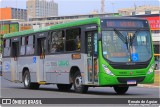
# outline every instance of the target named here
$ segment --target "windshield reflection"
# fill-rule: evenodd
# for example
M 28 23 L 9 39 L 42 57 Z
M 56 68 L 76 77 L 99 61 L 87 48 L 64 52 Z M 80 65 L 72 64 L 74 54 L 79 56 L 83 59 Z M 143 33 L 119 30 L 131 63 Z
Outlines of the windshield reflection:
M 142 31 L 138 30 L 130 31 L 119 31 L 116 29 L 109 31 L 102 31 L 102 40 L 103 52 L 103 56 L 107 59 L 113 62 L 143 62 L 148 61 L 151 57 L 151 42 L 150 35 L 149 31 Z

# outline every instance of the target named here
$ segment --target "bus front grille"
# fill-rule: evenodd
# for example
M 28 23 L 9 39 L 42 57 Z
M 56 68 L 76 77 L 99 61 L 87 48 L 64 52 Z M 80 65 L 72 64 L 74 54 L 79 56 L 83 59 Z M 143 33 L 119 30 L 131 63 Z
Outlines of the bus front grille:
M 131 80 L 135 80 L 138 84 L 139 83 L 143 81 L 145 77 L 144 76 L 142 77 L 126 77 L 128 78 L 124 77 L 118 77 L 117 80 L 121 83 L 125 83 L 126 85 L 127 81 Z

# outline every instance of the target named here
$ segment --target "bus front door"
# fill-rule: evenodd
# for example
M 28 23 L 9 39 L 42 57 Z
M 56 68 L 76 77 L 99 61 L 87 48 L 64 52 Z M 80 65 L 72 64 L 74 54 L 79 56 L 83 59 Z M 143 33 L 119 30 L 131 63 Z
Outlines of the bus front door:
M 18 77 L 18 73 L 19 75 L 18 70 L 18 63 L 19 49 L 19 42 L 17 41 L 12 41 L 12 50 L 11 48 L 12 53 L 11 64 L 11 81 L 15 81 L 19 80 Z
M 38 82 L 41 82 L 46 80 L 45 76 L 44 65 L 45 56 L 46 46 L 46 38 L 38 38 L 37 41 L 37 46 L 38 44 L 37 49 L 39 59 L 38 57 L 39 61 L 38 62 L 38 71 L 37 75 L 38 79 L 37 77 Z
M 86 33 L 87 37 L 86 35 L 87 39 L 86 38 L 87 42 L 86 40 L 87 44 L 86 42 L 87 46 L 87 63 L 88 69 L 87 67 L 88 71 L 88 82 L 94 84 L 98 84 L 98 51 L 96 50 L 98 50 L 97 46 L 98 48 L 97 32 L 95 31 L 91 32 L 88 32 Z

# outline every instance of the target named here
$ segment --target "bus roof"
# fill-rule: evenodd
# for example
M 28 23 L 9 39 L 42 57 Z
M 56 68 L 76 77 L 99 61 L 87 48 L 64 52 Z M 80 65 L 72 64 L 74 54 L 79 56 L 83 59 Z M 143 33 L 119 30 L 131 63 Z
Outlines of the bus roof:
M 12 33 L 8 34 L 5 34 L 3 38 L 7 38 L 19 36 L 32 34 L 44 31 L 53 30 L 59 29 L 62 28 L 70 27 L 74 26 L 72 27 L 76 26 L 86 24 L 98 23 L 100 19 L 101 18 L 96 17 L 98 18 L 93 18 L 81 20 L 76 21 L 72 22 L 65 23 L 61 24 L 54 25 L 40 28 L 38 29 L 33 29 L 17 32 Z
M 99 18 L 101 17 L 95 17 L 97 18 L 92 18 L 81 20 L 76 21 L 72 22 L 71 22 L 60 24 L 50 26 L 44 27 L 37 29 L 33 29 L 17 32 L 16 32 L 8 34 L 4 34 L 3 38 L 7 38 L 19 36 L 32 34 L 45 31 L 52 30 L 60 29 L 63 28 L 61 29 L 68 27 L 72 27 L 81 25 L 90 24 L 94 24 L 92 23 L 99 24 L 100 24 L 100 19 L 130 19 L 139 20 L 143 20 L 142 18 L 128 17 L 105 17 Z

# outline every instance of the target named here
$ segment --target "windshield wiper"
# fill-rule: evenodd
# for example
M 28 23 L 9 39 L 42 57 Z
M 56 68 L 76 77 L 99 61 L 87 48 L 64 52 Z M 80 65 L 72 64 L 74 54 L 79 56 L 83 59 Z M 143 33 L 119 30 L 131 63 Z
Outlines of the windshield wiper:
M 139 31 L 141 29 L 137 29 L 133 36 L 132 37 L 130 41 L 131 47 L 133 42 L 133 41 L 136 35 Z
M 114 30 L 120 39 L 126 44 L 127 49 L 128 51 L 129 47 L 128 43 L 127 38 L 124 37 L 123 34 L 121 34 L 115 27 Z
M 115 28 L 114 29 L 114 30 L 120 39 L 127 45 L 128 43 L 125 37 Z

